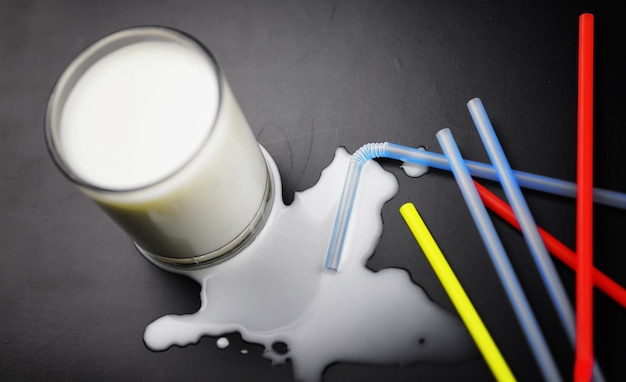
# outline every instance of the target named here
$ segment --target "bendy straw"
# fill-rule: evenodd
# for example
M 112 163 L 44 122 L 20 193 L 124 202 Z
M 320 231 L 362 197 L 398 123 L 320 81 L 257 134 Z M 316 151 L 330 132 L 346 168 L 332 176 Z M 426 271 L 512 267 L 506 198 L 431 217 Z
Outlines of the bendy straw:
M 351 158 L 336 216 L 335 222 L 324 265 L 325 269 L 334 271 L 338 270 L 344 241 L 348 226 L 352 208 L 358 187 L 362 166 L 367 160 L 378 158 L 386 158 L 423 165 L 443 170 L 450 170 L 450 165 L 444 155 L 388 142 L 382 143 L 369 143 L 364 145 L 355 152 Z M 575 183 L 519 171 L 513 171 L 515 177 L 522 187 L 568 197 L 575 198 L 577 187 Z M 626 194 L 613 191 L 595 188 L 594 197 L 595 202 L 622 209 L 626 209 Z M 490 165 L 474 161 L 466 160 L 465 162 L 471 175 L 490 180 L 498 180 L 495 169 Z
M 436 136 L 443 150 L 450 163 L 453 174 L 458 184 L 464 199 L 486 247 L 489 255 L 531 348 L 536 361 L 539 365 L 545 380 L 550 381 L 561 380 L 558 369 L 526 297 L 523 291 L 498 235 L 485 207 L 482 203 L 472 181 L 471 176 L 464 162 L 459 150 L 449 129 L 441 129 Z
M 412 203 L 406 203 L 400 207 L 400 212 L 445 290 L 471 335 L 497 381 L 516 381 L 515 377 L 475 308 L 436 242 L 422 218 Z

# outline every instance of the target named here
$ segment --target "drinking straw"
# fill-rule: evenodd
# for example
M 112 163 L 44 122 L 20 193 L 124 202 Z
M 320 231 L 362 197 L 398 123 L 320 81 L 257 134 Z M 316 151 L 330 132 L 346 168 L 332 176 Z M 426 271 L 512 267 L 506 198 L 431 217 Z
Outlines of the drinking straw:
M 496 169 L 508 200 L 514 211 L 527 243 L 554 304 L 566 330 L 571 333 L 572 341 L 574 337 L 574 321 L 571 306 L 554 266 L 551 262 L 544 245 L 539 235 L 533 218 L 515 179 L 512 175 L 509 164 L 496 136 L 490 121 L 479 98 L 474 98 L 468 102 L 467 106 L 489 156 Z
M 371 143 L 363 146 L 352 156 L 358 156 L 357 160 L 363 162 L 369 159 L 382 157 L 429 166 L 437 169 L 450 171 L 450 165 L 444 155 L 388 142 L 383 143 Z M 512 170 L 520 186 L 535 190 L 573 198 L 577 198 L 577 187 L 576 183 L 520 171 Z M 594 187 L 594 202 L 626 210 L 626 194 Z M 496 169 L 489 164 L 469 160 L 465 160 L 471 175 L 490 180 L 499 181 Z
M 495 378 L 499 381 L 515 381 L 516 379 L 478 313 L 446 259 L 413 203 L 406 203 L 399 208 L 400 212 L 444 288 L 483 356 Z
M 369 143 L 364 145 L 355 152 L 351 158 L 337 212 L 334 226 L 324 266 L 326 270 L 337 271 L 340 263 L 341 253 L 356 193 L 363 164 L 370 159 L 379 158 L 386 158 L 423 165 L 443 170 L 450 170 L 450 165 L 444 155 L 388 142 L 382 143 Z M 531 189 L 568 197 L 576 198 L 577 187 L 575 183 L 519 171 L 513 171 L 515 177 L 521 186 Z M 613 191 L 595 188 L 594 193 L 594 201 L 606 205 L 626 209 L 626 194 Z M 465 162 L 471 174 L 478 177 L 491 180 L 498 180 L 495 169 L 490 165 L 474 161 L 466 160 Z
M 500 144 L 495 134 L 493 127 L 479 98 L 474 98 L 468 102 L 467 106 L 489 156 L 495 168 L 504 190 L 519 223 L 523 234 L 537 267 L 548 290 L 551 299 L 572 346 L 575 346 L 575 323 L 573 310 L 554 266 L 549 256 L 546 248 L 540 236 L 536 225 Z M 599 367 L 594 367 L 598 381 L 603 379 Z
M 444 153 L 450 163 L 452 171 L 492 261 L 524 332 L 545 380 L 550 381 L 561 380 L 558 369 L 533 313 L 508 258 L 485 207 L 482 203 L 473 183 L 469 172 L 449 129 L 442 129 L 436 135 Z
M 578 130 L 577 134 L 578 140 L 577 170 L 578 190 L 577 197 L 576 250 L 578 257 L 576 284 L 576 353 L 574 375 L 575 381 L 587 381 L 591 379 L 594 361 L 593 347 L 593 198 L 593 90 L 594 18 L 592 14 L 585 13 L 579 16 L 578 87 Z
M 520 226 L 516 219 L 513 211 L 508 204 L 479 183 L 474 180 L 474 184 L 485 206 L 511 225 L 519 230 Z M 577 263 L 576 254 L 570 249 L 552 235 L 540 227 L 538 227 L 539 232 L 549 252 L 575 271 L 577 271 Z M 596 287 L 597 287 L 623 307 L 626 308 L 626 290 L 613 280 L 595 268 L 593 270 L 593 281 Z

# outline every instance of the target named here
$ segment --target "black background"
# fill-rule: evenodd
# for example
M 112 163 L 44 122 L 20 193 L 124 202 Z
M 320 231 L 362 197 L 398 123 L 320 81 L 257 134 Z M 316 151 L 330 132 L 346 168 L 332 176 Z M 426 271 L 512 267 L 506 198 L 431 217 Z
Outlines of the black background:
M 146 325 L 166 314 L 194 313 L 199 307 L 199 286 L 187 278 L 159 270 L 140 256 L 126 235 L 58 172 L 46 151 L 42 127 L 45 106 L 54 82 L 75 55 L 100 37 L 126 27 L 149 24 L 175 27 L 196 37 L 216 55 L 257 138 L 275 158 L 282 176 L 284 200 L 291 203 L 294 193 L 314 185 L 340 145 L 352 152 L 368 142 L 387 141 L 441 152 L 434 134 L 441 128 L 450 127 L 465 158 L 481 161 L 488 159 L 465 105 L 472 98 L 481 97 L 513 169 L 576 181 L 576 130 L 578 15 L 588 10 L 596 15 L 595 150 L 595 186 L 626 193 L 626 178 L 622 173 L 626 76 L 623 55 L 626 38 L 617 2 L 571 1 L 132 1 L 0 1 L 0 380 L 141 380 L 292 381 L 291 367 L 272 367 L 258 345 L 242 343 L 235 332 L 228 336 L 232 345 L 223 351 L 215 346 L 215 338 L 203 338 L 198 344 L 156 353 L 147 349 L 141 340 Z M 388 267 L 404 267 L 433 300 L 454 313 L 454 309 L 398 212 L 399 205 L 411 200 L 420 211 L 518 379 L 536 381 L 541 375 L 451 174 L 434 170 L 419 180 L 406 177 L 395 161 L 380 162 L 400 179 L 400 191 L 383 209 L 384 232 L 368 266 L 375 270 Z M 494 216 L 495 223 L 565 380 L 572 379 L 574 355 L 521 235 Z M 481 357 L 455 365 L 416 364 L 406 368 L 337 364 L 326 369 L 324 381 L 406 381 L 491 380 L 492 375 Z M 608 381 L 625 380 L 626 316 L 624 309 L 601 292 L 594 293 L 595 352 Z M 626 286 L 625 211 L 595 205 L 595 266 Z M 536 222 L 573 249 L 575 242 L 575 203 L 572 199 L 524 191 Z M 554 260 L 567 292 L 574 298 L 575 273 Z M 497 184 L 485 181 L 485 185 L 500 194 Z

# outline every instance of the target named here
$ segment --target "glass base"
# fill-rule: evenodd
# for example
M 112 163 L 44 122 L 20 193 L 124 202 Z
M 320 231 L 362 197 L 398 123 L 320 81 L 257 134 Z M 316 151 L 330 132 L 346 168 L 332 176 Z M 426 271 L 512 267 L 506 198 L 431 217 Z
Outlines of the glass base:
M 265 159 L 268 173 L 265 192 L 259 210 L 245 230 L 228 244 L 214 251 L 193 257 L 183 258 L 175 258 L 163 256 L 150 252 L 142 248 L 135 242 L 135 246 L 140 253 L 146 258 L 157 265 L 165 265 L 169 268 L 199 268 L 211 266 L 226 261 L 239 253 L 252 242 L 263 228 L 267 219 L 271 212 L 274 202 L 276 185 L 280 186 L 279 177 L 280 176 L 273 160 L 267 151 L 261 145 L 261 149 Z

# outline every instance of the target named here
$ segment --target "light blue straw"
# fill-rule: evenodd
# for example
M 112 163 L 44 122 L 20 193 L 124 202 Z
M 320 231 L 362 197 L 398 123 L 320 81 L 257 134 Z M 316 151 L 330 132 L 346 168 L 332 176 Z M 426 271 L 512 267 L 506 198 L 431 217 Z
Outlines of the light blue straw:
M 448 159 L 454 176 L 490 256 L 499 277 L 512 305 L 536 360 L 546 381 L 556 381 L 561 380 L 556 364 L 520 284 L 486 209 L 474 185 L 468 169 L 449 129 L 442 129 L 436 135 L 445 155 Z
M 451 170 L 448 161 L 444 155 L 421 150 L 392 143 L 385 142 L 383 143 L 369 143 L 364 145 L 352 155 L 337 212 L 335 222 L 324 265 L 325 269 L 337 271 L 340 263 L 341 254 L 358 186 L 362 165 L 370 159 L 379 158 L 386 158 L 423 165 L 443 170 Z M 521 185 L 527 188 L 563 196 L 575 198 L 578 186 L 574 183 L 519 171 L 513 171 L 515 177 Z M 626 194 L 595 188 L 594 193 L 594 201 L 603 204 L 619 208 L 626 209 Z M 468 160 L 464 161 L 471 175 L 482 178 L 497 181 L 498 177 L 495 169 L 490 165 Z
M 467 106 L 488 154 L 501 182 L 506 196 L 512 208 L 519 223 L 536 265 L 548 290 L 550 296 L 572 345 L 575 346 L 575 324 L 574 311 L 542 239 L 515 177 L 512 171 L 481 101 L 478 97 L 468 101 Z M 594 364 L 594 380 L 604 380 L 596 361 Z

